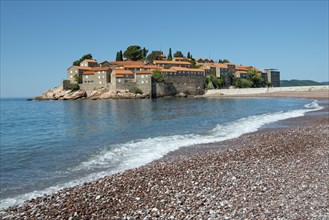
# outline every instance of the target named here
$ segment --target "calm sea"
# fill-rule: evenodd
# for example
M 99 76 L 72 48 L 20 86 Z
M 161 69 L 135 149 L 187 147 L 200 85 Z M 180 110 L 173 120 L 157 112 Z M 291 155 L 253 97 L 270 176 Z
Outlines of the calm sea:
M 24 200 L 56 191 L 62 188 L 76 185 L 108 175 L 143 165 L 161 157 L 167 153 L 180 147 L 223 140 L 240 136 L 246 133 L 256 131 L 262 127 L 283 119 L 301 116 L 309 111 L 313 111 L 320 108 L 317 103 L 302 99 L 265 99 L 261 98 L 241 99 L 211 99 L 202 98 L 196 99 L 115 100 L 89 101 L 27 101 L 23 99 L 1 99 L 1 144 L 0 209 L 17 204 L 21 204 Z

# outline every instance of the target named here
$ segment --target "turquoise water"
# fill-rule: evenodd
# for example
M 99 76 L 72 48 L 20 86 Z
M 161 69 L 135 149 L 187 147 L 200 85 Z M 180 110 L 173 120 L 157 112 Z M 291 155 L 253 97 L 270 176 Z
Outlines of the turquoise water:
M 1 99 L 1 147 L 0 209 L 11 205 L 20 204 L 27 199 L 53 192 L 61 188 L 72 186 L 131 168 L 138 167 L 161 157 L 167 153 L 180 147 L 223 140 L 240 136 L 246 133 L 256 131 L 262 127 L 274 122 L 288 118 L 301 116 L 320 107 L 315 103 L 307 105 L 311 100 L 297 99 L 267 99 L 263 98 L 237 99 L 201 99 L 167 99 L 145 100 L 104 100 L 94 101 L 90 100 L 72 101 L 35 101 L 29 102 L 24 99 Z

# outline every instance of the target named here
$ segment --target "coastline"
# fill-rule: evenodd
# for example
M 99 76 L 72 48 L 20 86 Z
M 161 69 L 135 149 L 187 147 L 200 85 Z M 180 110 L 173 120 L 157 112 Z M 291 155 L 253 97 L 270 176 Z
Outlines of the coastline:
M 70 218 L 75 219 L 96 217 L 100 218 L 117 217 L 121 219 L 127 216 L 135 218 L 141 217 L 168 218 L 173 217 L 173 219 L 189 216 L 191 218 L 221 218 L 225 217 L 256 218 L 269 218 L 273 217 L 292 218 L 304 217 L 309 218 L 323 218 L 328 217 L 328 201 L 326 201 L 327 191 L 325 172 L 328 168 L 328 140 L 326 136 L 329 128 L 328 123 L 328 104 L 325 109 L 297 118 L 285 120 L 283 124 L 287 124 L 288 128 L 267 128 L 226 141 L 183 148 L 170 153 L 163 158 L 141 167 L 76 187 L 62 190 L 52 195 L 25 202 L 22 207 L 10 208 L 0 217 L 11 219 L 18 218 Z M 300 98 L 325 99 L 309 92 L 307 97 Z

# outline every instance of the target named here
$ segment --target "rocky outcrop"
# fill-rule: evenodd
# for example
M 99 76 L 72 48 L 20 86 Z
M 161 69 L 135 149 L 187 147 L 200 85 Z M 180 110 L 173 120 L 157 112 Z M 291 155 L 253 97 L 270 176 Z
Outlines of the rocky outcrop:
M 61 86 L 59 86 L 49 90 L 41 95 L 41 96 L 34 98 L 34 100 L 67 100 L 88 99 L 92 100 L 107 99 L 143 99 L 150 98 L 150 94 L 138 94 L 132 93 L 127 90 L 109 91 L 107 89 L 103 88 L 100 89 L 87 92 L 80 90 L 76 91 L 68 90 L 63 90 Z

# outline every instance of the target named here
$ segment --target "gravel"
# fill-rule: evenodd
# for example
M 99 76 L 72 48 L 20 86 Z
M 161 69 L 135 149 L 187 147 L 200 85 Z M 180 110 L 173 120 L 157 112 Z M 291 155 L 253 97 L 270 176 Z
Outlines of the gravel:
M 284 128 L 245 135 L 239 138 L 228 141 L 193 147 L 190 153 L 181 153 L 187 152 L 189 148 L 170 154 L 164 158 L 139 168 L 126 171 L 120 174 L 106 177 L 90 183 L 86 183 L 81 186 L 65 189 L 51 195 L 41 197 L 27 201 L 20 207 L 11 207 L 1 212 L 0 217 L 4 219 L 153 219 L 329 219 L 328 189 L 329 177 L 329 122 L 328 117 L 318 117 L 290 128 Z

